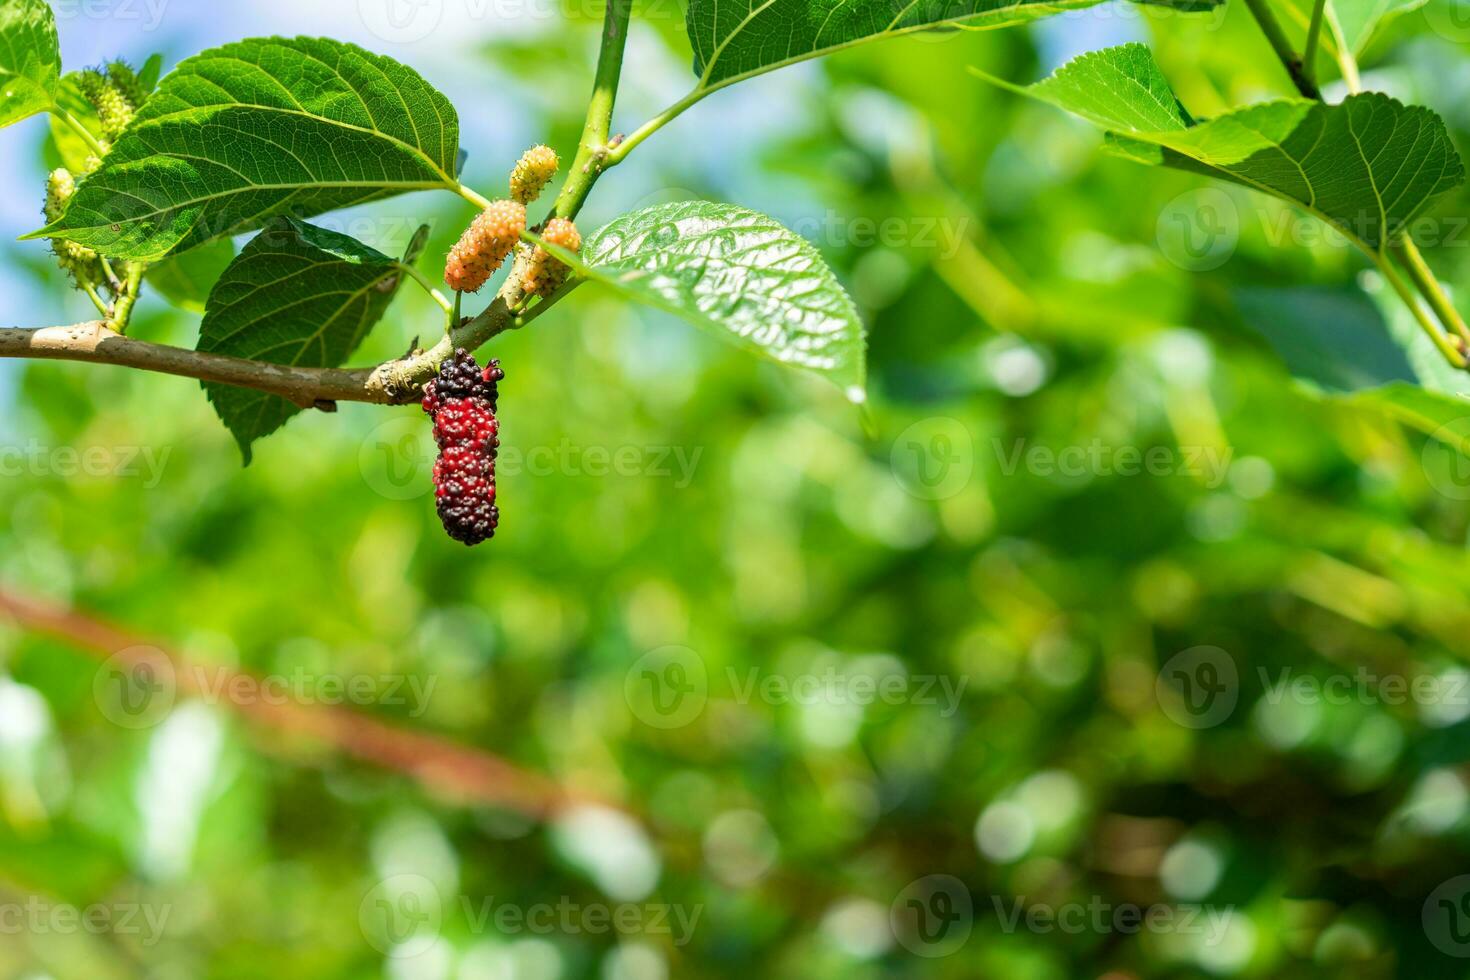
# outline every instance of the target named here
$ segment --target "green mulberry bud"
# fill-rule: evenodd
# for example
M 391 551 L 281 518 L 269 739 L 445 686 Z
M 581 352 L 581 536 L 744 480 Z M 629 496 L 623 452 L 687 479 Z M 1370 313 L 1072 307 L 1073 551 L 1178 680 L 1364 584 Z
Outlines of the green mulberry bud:
M 107 78 L 116 90 L 132 107 L 134 111 L 141 108 L 147 97 L 141 81 L 132 67 L 122 60 L 117 60 L 110 63 L 107 68 Z
M 94 69 L 88 69 L 80 74 L 78 81 L 82 93 L 96 109 L 101 125 L 105 145 L 116 139 L 131 121 L 134 113 L 134 105 L 106 75 Z
M 560 163 L 556 154 L 549 146 L 539 145 L 526 150 L 517 162 L 510 176 L 510 191 L 513 198 L 523 204 L 528 204 L 535 200 L 557 172 Z

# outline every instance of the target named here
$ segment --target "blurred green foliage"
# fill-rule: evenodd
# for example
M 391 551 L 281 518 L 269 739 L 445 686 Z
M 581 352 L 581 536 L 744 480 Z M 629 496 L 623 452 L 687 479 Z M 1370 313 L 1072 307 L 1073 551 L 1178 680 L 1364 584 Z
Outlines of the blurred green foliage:
M 1241 7 L 1196 17 L 1114 4 L 1009 33 L 931 33 L 843 54 L 710 99 L 695 114 L 746 119 L 763 97 L 789 100 L 778 121 L 716 167 L 692 145 L 690 119 L 664 130 L 597 188 L 591 215 L 681 195 L 727 198 L 770 211 L 816 241 L 852 291 L 870 327 L 871 433 L 836 393 L 586 287 L 544 319 L 491 345 L 504 367 L 500 534 L 472 552 L 443 537 L 432 510 L 427 426 L 416 409 L 343 405 L 337 414 L 306 413 L 260 444 L 249 469 L 192 381 L 37 361 L 13 371 L 0 497 L 0 581 L 166 639 L 196 662 L 286 677 L 408 678 L 432 695 L 361 706 L 372 715 L 473 745 L 625 806 L 629 815 L 575 808 L 545 821 L 448 800 L 305 739 L 245 722 L 219 704 L 185 700 L 146 728 L 120 725 L 95 658 L 0 625 L 0 907 L 134 909 L 139 930 L 0 927 L 0 974 L 18 977 L 997 977 L 1462 977 L 1469 945 L 1431 920 L 1470 865 L 1470 673 L 1470 516 L 1461 460 L 1442 442 L 1293 380 L 1275 347 L 1304 331 L 1330 357 L 1336 331 L 1382 330 L 1355 252 L 1286 235 L 1305 222 L 1274 202 L 1216 185 L 1206 200 L 1234 215 L 1237 243 L 1210 269 L 1171 236 L 1171 207 L 1197 215 L 1201 180 L 1103 156 L 1091 127 L 975 81 L 968 65 L 1024 82 L 1055 62 L 1057 45 L 1146 35 L 1184 100 L 1203 113 L 1283 91 L 1284 79 Z M 579 20 L 485 47 L 486 68 L 535 100 L 535 138 L 575 141 L 596 25 Z M 1367 61 L 1367 84 L 1437 108 L 1470 148 L 1470 49 L 1434 31 L 1429 11 L 1404 16 Z M 435 218 L 427 274 L 468 214 L 420 195 L 388 202 L 334 227 L 389 253 L 420 219 Z M 1204 906 L 1192 928 L 1046 927 L 1023 911 L 1166 906 Z M 407 290 L 356 362 L 390 358 L 441 322 L 433 304 Z M 704 674 L 697 715 L 671 728 L 645 698 L 642 670 L 673 680 L 664 656 Z M 636 906 L 637 929 L 531 928 L 483 913 Z M 663 17 L 639 28 L 624 105 L 649 102 L 638 68 L 685 62 L 688 48 Z M 794 695 L 805 678 L 906 678 L 894 703 Z M 135 334 L 192 346 L 198 319 L 151 301 L 139 309 Z M 371 926 L 377 901 L 441 914 L 396 948 Z M 970 903 L 933 944 L 891 927 L 913 900 L 935 914 Z M 1465 236 L 1427 251 L 1448 282 L 1470 289 Z M 1391 680 L 1439 679 L 1430 697 L 1393 697 Z M 111 462 L 66 476 L 68 448 Z M 470 181 L 497 172 L 500 161 L 471 156 Z M 1470 214 L 1460 191 L 1436 215 Z M 1209 697 L 1174 687 L 1181 668 Z

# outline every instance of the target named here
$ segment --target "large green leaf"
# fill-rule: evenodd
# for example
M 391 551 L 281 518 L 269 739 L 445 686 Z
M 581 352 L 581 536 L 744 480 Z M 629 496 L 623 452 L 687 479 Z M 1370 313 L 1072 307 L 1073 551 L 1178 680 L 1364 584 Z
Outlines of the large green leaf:
M 209 295 L 197 349 L 274 363 L 316 367 L 340 367 L 382 316 L 403 279 L 399 262 L 349 237 L 287 217 L 277 217 L 229 264 Z M 250 463 L 252 442 L 276 430 L 301 409 L 290 401 L 261 391 L 213 383 L 203 383 L 211 403 L 239 444 L 246 464 Z M 405 260 L 411 263 L 424 238 L 419 235 Z
M 884 0 L 689 0 L 685 24 L 694 52 L 694 71 L 701 77 L 696 91 L 721 87 L 768 71 L 868 41 L 954 24 L 976 29 L 1015 25 L 1068 10 L 1091 6 L 1101 0 L 922 0 L 910 3 Z
M 235 244 L 229 239 L 219 239 L 206 245 L 171 256 L 147 268 L 146 279 L 148 285 L 175 306 L 196 313 L 204 313 L 210 291 L 236 256 Z
M 53 14 L 45 0 L 3 0 L 0 4 L 0 128 L 50 108 L 60 71 L 59 45 Z
M 695 201 L 658 205 L 623 215 L 588 237 L 581 258 L 556 250 L 585 276 L 606 284 L 630 298 L 666 310 L 726 340 L 787 365 L 816 372 L 839 386 L 852 401 L 863 401 L 865 387 L 865 344 L 862 324 L 850 300 L 815 247 L 772 218 L 738 206 Z
M 397 62 L 332 39 L 269 39 L 245 40 L 190 57 L 164 79 L 96 173 L 83 182 L 64 217 L 33 237 L 60 235 L 113 256 L 151 260 L 219 238 L 260 227 L 274 215 L 286 213 L 307 216 L 412 190 L 457 187 L 458 121 L 452 105 L 416 73 Z
M 1434 197 L 1464 182 L 1464 168 L 1441 119 L 1427 108 L 1406 105 L 1379 93 L 1360 93 L 1335 106 L 1304 100 L 1275 101 L 1241 109 L 1205 122 L 1195 122 L 1182 107 L 1145 45 L 1132 44 L 1080 56 L 1040 83 L 1023 87 L 993 81 L 1081 116 L 1108 130 L 1113 151 L 1139 162 L 1173 167 L 1237 182 L 1297 204 L 1330 223 L 1368 250 L 1380 250 L 1399 236 Z

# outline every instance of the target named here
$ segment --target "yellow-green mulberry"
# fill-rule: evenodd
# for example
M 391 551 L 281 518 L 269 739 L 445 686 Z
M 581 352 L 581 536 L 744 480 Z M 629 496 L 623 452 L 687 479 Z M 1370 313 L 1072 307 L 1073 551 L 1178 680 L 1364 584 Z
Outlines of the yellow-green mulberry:
M 524 152 L 510 174 L 510 189 L 512 198 L 524 204 L 528 204 L 535 200 L 555 175 L 559 167 L 559 161 L 555 152 L 547 145 L 537 145 Z

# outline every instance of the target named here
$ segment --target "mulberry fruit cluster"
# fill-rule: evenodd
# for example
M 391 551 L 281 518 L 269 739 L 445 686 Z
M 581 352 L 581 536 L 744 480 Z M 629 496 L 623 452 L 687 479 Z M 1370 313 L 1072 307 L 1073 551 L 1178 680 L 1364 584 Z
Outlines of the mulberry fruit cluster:
M 55 238 L 50 241 L 60 267 L 79 283 L 96 284 L 104 281 L 104 274 L 98 254 L 93 250 L 65 239 Z M 74 176 L 65 168 L 58 168 L 48 175 L 44 215 L 48 223 L 56 221 L 63 215 L 76 187 Z
M 512 251 L 526 226 L 526 207 L 518 201 L 502 200 L 494 202 L 474 219 L 447 257 L 444 278 L 447 285 L 459 292 L 477 292 Z
M 101 126 L 104 146 L 116 140 L 132 120 L 137 109 L 141 107 L 147 96 L 137 75 L 124 61 L 114 61 L 104 71 L 89 69 L 77 75 L 78 85 L 83 95 L 96 109 Z
M 449 537 L 471 546 L 493 537 L 500 517 L 495 502 L 495 460 L 499 443 L 496 410 L 499 381 L 505 376 L 495 359 L 482 370 L 468 351 L 460 349 L 442 364 L 438 375 L 425 385 L 422 406 L 434 423 L 434 437 L 440 452 L 433 471 L 438 516 Z
M 566 265 L 539 246 L 534 246 L 527 255 L 522 273 L 522 285 L 527 294 L 545 297 L 550 295 L 564 283 L 570 271 Z M 580 252 L 582 242 L 579 233 L 572 221 L 558 217 L 550 219 L 540 234 L 544 240 L 574 253 Z
M 544 188 L 556 174 L 560 163 L 556 154 L 549 146 L 539 145 L 527 150 L 519 159 L 510 175 L 510 189 L 512 198 L 523 204 L 528 204 L 537 199 Z

